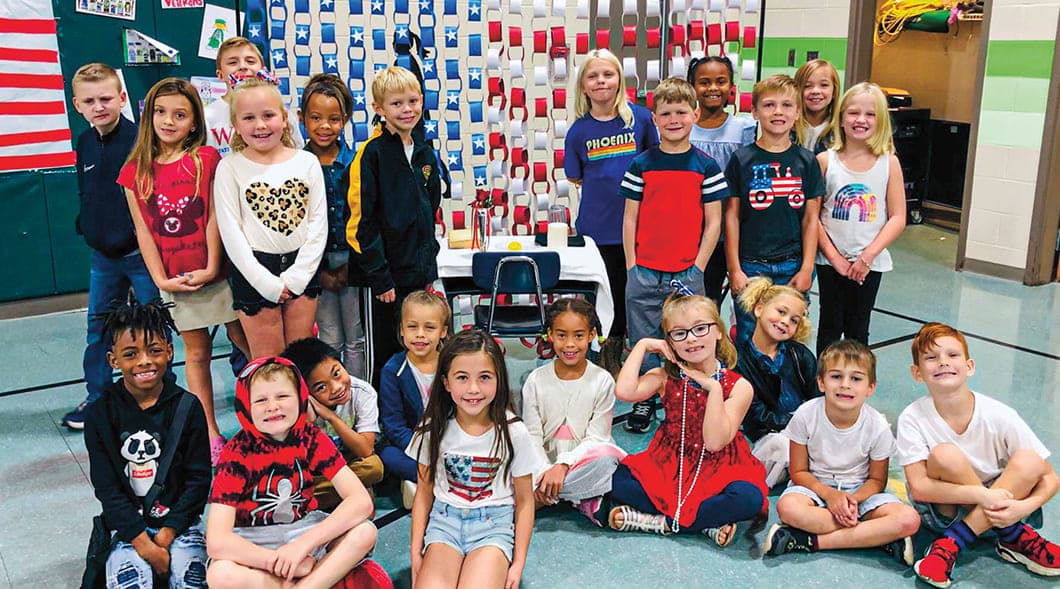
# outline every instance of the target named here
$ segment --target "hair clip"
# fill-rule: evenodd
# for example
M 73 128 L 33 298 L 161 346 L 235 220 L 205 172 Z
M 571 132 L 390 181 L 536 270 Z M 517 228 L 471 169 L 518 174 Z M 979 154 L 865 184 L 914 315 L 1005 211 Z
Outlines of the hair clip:
M 238 86 L 241 83 L 249 79 L 258 79 L 277 86 L 279 85 L 279 79 L 275 74 L 264 69 L 263 69 L 253 74 L 247 74 L 235 73 L 229 74 L 229 80 L 230 84 L 233 88 Z
M 677 292 L 684 296 L 693 296 L 696 294 L 692 289 L 687 286 L 680 280 L 676 279 L 671 279 L 668 285 Z

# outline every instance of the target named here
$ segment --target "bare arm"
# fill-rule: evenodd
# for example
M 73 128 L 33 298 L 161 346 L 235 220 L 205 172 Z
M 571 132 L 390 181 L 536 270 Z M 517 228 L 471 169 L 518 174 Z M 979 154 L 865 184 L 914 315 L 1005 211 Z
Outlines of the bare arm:
M 433 483 L 429 478 L 429 467 L 419 463 L 416 492 L 413 501 L 410 536 L 410 547 L 412 582 L 414 587 L 421 566 L 424 547 L 424 537 L 432 504 L 434 500 Z
M 874 260 L 879 254 L 899 237 L 906 225 L 906 202 L 904 188 L 904 180 L 898 158 L 893 154 L 889 156 L 886 202 L 888 219 L 877 235 L 862 252 L 852 265 L 850 272 L 851 279 L 858 280 L 863 280 L 868 273 Z
M 207 267 L 201 270 L 193 272 L 193 277 L 187 282 L 194 285 L 206 284 L 214 279 L 220 271 L 223 260 L 224 251 L 216 218 L 215 208 L 211 202 L 209 208 L 206 229 L 207 255 Z
M 326 420 L 333 428 L 344 446 L 353 452 L 357 458 L 366 458 L 374 453 L 375 432 L 357 432 L 346 423 L 335 411 L 310 397 L 310 403 L 317 415 Z
M 525 565 L 532 534 L 535 516 L 535 504 L 532 483 L 532 475 L 513 477 L 512 481 L 515 503 L 515 513 L 514 517 L 515 531 L 514 548 L 511 562 L 505 584 L 505 589 L 516 589 L 520 582 Z
M 662 368 L 655 368 L 640 376 L 639 371 L 645 356 L 648 351 L 657 349 L 661 346 L 669 348 L 668 344 L 661 340 L 646 338 L 638 342 L 633 348 L 622 367 L 616 382 L 615 395 L 620 400 L 631 402 L 637 402 L 648 398 L 656 392 L 661 392 L 666 376 Z M 673 354 L 668 350 L 665 354 Z
M 724 399 L 720 384 L 710 376 L 699 372 L 688 371 L 689 374 L 708 390 L 708 396 L 703 423 L 703 438 L 706 449 L 711 452 L 716 452 L 726 447 L 734 438 L 750 405 L 753 395 L 753 389 L 747 381 L 741 378 L 733 387 L 728 399 Z
M 828 261 L 833 268 L 841 275 L 846 276 L 850 265 L 849 261 L 845 259 L 835 246 L 828 235 L 822 223 L 818 236 L 818 248 Z M 817 155 L 817 160 L 821 170 L 823 178 L 827 176 L 828 162 L 828 152 L 826 151 Z
M 724 206 L 725 239 L 724 245 L 730 284 L 733 293 L 738 295 L 746 285 L 748 278 L 741 268 L 739 257 L 740 223 L 740 199 L 732 197 L 725 201 Z
M 241 537 L 233 532 L 236 513 L 236 509 L 231 506 L 217 503 L 211 503 L 206 528 L 206 537 L 207 551 L 210 558 L 214 560 L 228 560 L 247 567 L 271 572 L 270 564 L 274 551 L 259 546 Z
M 980 485 L 963 485 L 951 483 L 931 478 L 927 473 L 927 460 L 906 465 L 904 469 L 908 486 L 910 499 L 922 503 L 935 503 L 969 505 L 979 504 L 984 498 L 984 493 L 988 490 Z
M 860 504 L 875 494 L 883 492 L 887 484 L 887 480 L 889 464 L 889 459 L 885 459 L 881 460 L 870 460 L 869 465 L 869 477 L 860 488 L 858 491 L 853 494 L 854 499 Z
M 631 269 L 636 263 L 636 254 L 635 250 L 638 221 L 640 202 L 630 199 L 626 199 L 624 212 L 622 233 L 623 237 L 623 248 L 627 270 Z
M 133 222 L 138 245 L 146 267 L 153 281 L 160 290 L 171 292 L 197 291 L 198 286 L 190 286 L 183 277 L 167 277 L 157 244 L 141 213 L 137 197 L 131 189 L 125 189 L 127 203 Z
M 813 275 L 818 245 L 817 233 L 820 223 L 819 219 L 820 209 L 820 198 L 806 199 L 805 209 L 802 220 L 802 263 L 799 270 L 790 282 L 791 286 L 803 292 L 808 291 L 812 285 Z
M 703 270 L 711 257 L 717 244 L 721 232 L 722 218 L 722 209 L 720 200 L 703 204 L 704 223 L 701 240 L 697 254 L 694 263 L 698 269 Z

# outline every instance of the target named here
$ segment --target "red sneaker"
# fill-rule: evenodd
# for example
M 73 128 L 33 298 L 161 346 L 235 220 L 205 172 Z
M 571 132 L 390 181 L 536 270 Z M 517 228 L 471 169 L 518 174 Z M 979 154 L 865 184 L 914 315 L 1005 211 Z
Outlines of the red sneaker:
M 1020 535 L 1015 542 L 1010 544 L 998 541 L 996 550 L 1001 558 L 1010 562 L 1024 565 L 1030 571 L 1043 576 L 1060 576 L 1060 546 L 1046 540 L 1028 525 L 1024 524 Z
M 389 576 L 383 568 L 373 560 L 365 559 L 345 577 L 335 584 L 331 589 L 395 589 Z
M 931 545 L 925 557 L 917 561 L 913 568 L 919 578 L 934 587 L 945 588 L 951 584 L 951 578 L 953 567 L 959 551 L 956 541 L 949 537 L 945 536 L 934 541 Z

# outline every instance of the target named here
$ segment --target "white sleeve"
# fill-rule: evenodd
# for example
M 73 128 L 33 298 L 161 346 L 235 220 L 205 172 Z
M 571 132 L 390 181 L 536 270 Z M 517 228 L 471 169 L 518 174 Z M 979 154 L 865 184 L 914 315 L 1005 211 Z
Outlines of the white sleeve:
M 354 428 L 355 432 L 362 433 L 369 432 L 376 433 L 380 433 L 379 420 L 378 395 L 372 386 L 365 382 L 350 385 L 355 392 L 354 400 L 356 411 L 356 422 Z
M 279 275 L 282 282 L 293 294 L 300 295 L 318 270 L 324 251 L 328 234 L 327 219 L 327 209 L 323 174 L 321 168 L 314 158 L 314 163 L 308 166 L 307 177 L 310 192 L 308 207 L 306 214 L 306 240 L 299 248 L 297 256 L 293 265 Z
M 516 477 L 530 475 L 536 472 L 540 465 L 541 456 L 535 448 L 525 425 L 520 420 L 508 425 L 514 452 L 510 470 L 510 477 Z
M 1009 458 L 1018 450 L 1023 449 L 1033 450 L 1044 460 L 1049 458 L 1050 452 L 1026 423 L 1015 410 L 1008 408 L 1010 410 L 1003 414 L 1003 423 L 1001 431 L 1007 454 Z
M 429 434 L 416 432 L 412 437 L 408 446 L 405 451 L 406 455 L 415 460 L 420 464 L 425 466 L 429 466 L 430 454 L 429 448 L 430 442 Z
M 783 433 L 789 440 L 802 445 L 807 445 L 809 440 L 810 435 L 808 419 L 811 411 L 815 409 L 815 404 L 808 402 L 801 405 L 793 414 Z
M 881 414 L 874 415 L 875 424 L 873 435 L 873 441 L 869 453 L 870 460 L 877 461 L 891 458 L 895 454 L 896 448 L 896 444 L 895 439 L 887 422 L 885 417 Z
M 899 416 L 897 427 L 897 441 L 896 445 L 899 462 L 902 467 L 918 462 L 927 460 L 930 453 L 930 448 L 915 414 L 916 410 L 914 405 L 910 405 Z
M 239 181 L 233 169 L 234 158 L 230 157 L 221 160 L 215 173 L 213 193 L 218 229 L 228 258 L 238 270 L 263 298 L 274 303 L 279 301 L 284 285 L 280 278 L 268 271 L 256 258 L 244 232 L 240 196 Z
M 522 395 L 523 402 L 522 415 L 523 422 L 533 443 L 542 449 L 542 454 L 544 454 L 543 425 L 538 404 L 538 399 L 536 377 L 537 371 L 535 370 L 529 374 L 526 381 L 523 386 Z
M 290 129 L 292 139 L 295 144 L 295 148 L 300 150 L 304 148 L 305 144 L 305 141 L 300 128 L 298 114 L 298 105 L 294 101 L 288 111 L 288 125 Z
M 589 422 L 584 440 L 576 447 L 568 452 L 558 455 L 556 462 L 569 465 L 575 464 L 584 454 L 587 449 L 599 443 L 613 443 L 612 432 L 615 398 L 614 393 L 615 381 L 609 374 L 604 374 L 605 378 L 597 379 L 601 387 L 593 392 L 595 400 L 592 415 Z

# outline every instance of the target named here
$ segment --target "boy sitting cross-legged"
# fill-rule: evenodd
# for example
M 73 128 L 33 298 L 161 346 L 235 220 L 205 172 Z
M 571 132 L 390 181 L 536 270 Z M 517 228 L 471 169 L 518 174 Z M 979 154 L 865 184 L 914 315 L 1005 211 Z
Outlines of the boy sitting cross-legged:
M 925 557 L 915 563 L 914 569 L 920 579 L 936 587 L 947 587 L 951 584 L 953 566 L 961 549 L 971 546 L 983 534 L 992 530 L 997 536 L 996 552 L 1005 560 L 1021 564 L 1038 575 L 1060 576 L 1060 549 L 1023 522 L 1057 494 L 1058 478 L 1048 460 L 1050 453 L 1016 411 L 991 397 L 969 390 L 967 379 L 974 373 L 975 363 L 969 356 L 966 338 L 955 328 L 939 323 L 923 325 L 912 343 L 912 376 L 926 385 L 929 394 L 913 402 L 900 415 L 897 426 L 899 459 L 905 470 L 910 496 L 925 526 L 944 535 L 933 542 Z

